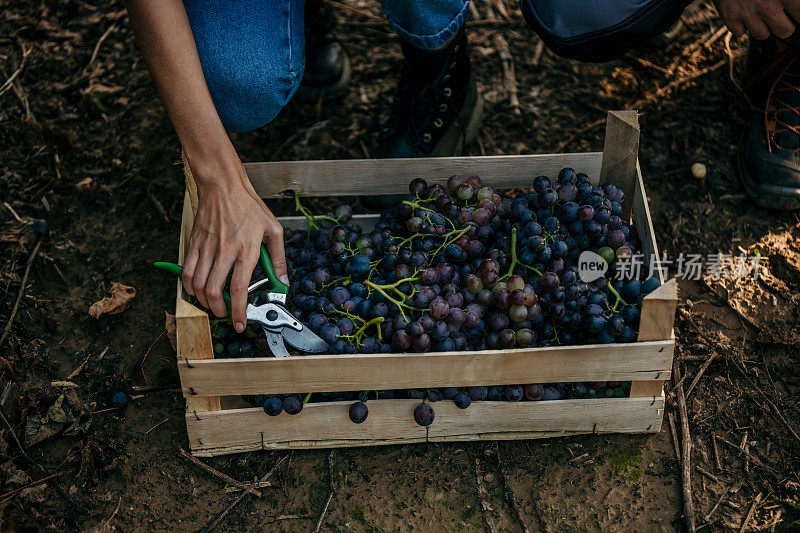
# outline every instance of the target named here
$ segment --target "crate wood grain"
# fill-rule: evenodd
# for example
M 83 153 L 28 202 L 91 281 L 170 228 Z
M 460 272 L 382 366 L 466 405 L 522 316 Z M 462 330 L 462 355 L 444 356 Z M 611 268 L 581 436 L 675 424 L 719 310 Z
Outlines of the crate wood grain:
M 644 433 L 653 431 L 655 420 L 663 415 L 664 396 L 652 398 L 622 398 L 528 402 L 507 402 L 487 401 L 475 402 L 466 410 L 459 409 L 450 401 L 434 403 L 435 417 L 433 424 L 424 429 L 413 421 L 413 412 L 420 400 L 368 400 L 369 415 L 365 422 L 353 425 L 348 416 L 349 402 L 331 402 L 307 404 L 299 415 L 282 414 L 269 418 L 260 407 L 201 413 L 187 413 L 186 420 L 193 453 L 208 456 L 240 451 L 398 444 L 432 441 L 499 440 L 548 437 L 586 433 Z
M 526 439 L 589 433 L 643 433 L 660 431 L 664 407 L 663 382 L 670 377 L 674 347 L 673 322 L 678 299 L 676 281 L 665 281 L 659 270 L 654 271 L 663 285 L 643 299 L 639 335 L 637 343 L 417 354 L 305 355 L 285 358 L 214 358 L 208 314 L 190 303 L 178 281 L 176 309 L 179 375 L 187 406 L 186 420 L 191 450 L 195 455 L 214 455 L 262 449 L 291 449 L 375 445 L 435 441 Z M 624 212 L 629 213 L 638 230 L 646 258 L 659 256 L 637 153 L 640 134 L 636 112 L 609 112 L 604 151 L 594 153 L 381 160 L 309 161 L 245 164 L 246 170 L 257 192 L 264 198 L 284 197 L 290 189 L 303 196 L 342 196 L 404 193 L 411 178 L 423 177 L 430 183 L 445 183 L 450 174 L 479 174 L 490 185 L 500 188 L 529 187 L 535 175 L 555 176 L 565 165 L 587 174 L 596 186 L 602 178 L 618 184 L 625 191 Z M 384 400 L 368 402 L 370 416 L 362 425 L 349 422 L 346 402 L 308 403 L 299 415 L 266 416 L 260 408 L 242 408 L 242 394 L 316 392 L 555 382 L 632 381 L 630 398 L 525 402 L 475 402 L 466 410 L 458 410 L 451 401 L 437 402 L 435 423 L 424 429 L 412 420 L 418 400 Z M 197 205 L 197 191 L 189 167 L 184 158 L 187 182 L 178 261 L 183 263 Z M 304 228 L 305 218 L 292 216 L 279 219 L 285 227 Z M 375 226 L 378 215 L 355 215 L 354 221 L 367 228 Z

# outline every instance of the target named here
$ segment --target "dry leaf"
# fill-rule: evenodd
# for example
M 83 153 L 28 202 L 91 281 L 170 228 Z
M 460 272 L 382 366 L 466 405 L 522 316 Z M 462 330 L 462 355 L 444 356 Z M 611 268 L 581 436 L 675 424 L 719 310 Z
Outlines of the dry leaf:
M 174 350 L 177 350 L 176 343 L 176 321 L 175 316 L 165 311 L 165 324 L 166 334 L 168 339 Z
M 129 306 L 131 301 L 136 295 L 136 289 L 116 282 L 112 282 L 110 291 L 111 296 L 103 298 L 102 300 L 94 303 L 89 309 L 89 313 L 92 317 L 97 318 L 103 314 L 117 314 L 126 310 Z

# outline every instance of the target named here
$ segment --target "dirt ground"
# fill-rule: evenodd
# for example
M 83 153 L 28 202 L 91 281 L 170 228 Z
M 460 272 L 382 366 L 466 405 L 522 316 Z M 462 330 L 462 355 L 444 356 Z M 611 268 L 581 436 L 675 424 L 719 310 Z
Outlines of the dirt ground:
M 175 258 L 183 193 L 178 143 L 137 50 L 121 2 L 0 1 L 0 226 L 0 328 L 7 324 L 36 241 L 31 219 L 46 218 L 51 233 L 39 246 L 8 338 L 0 346 L 0 481 L 0 513 L 3 529 L 106 530 L 199 530 L 215 522 L 237 497 L 224 483 L 178 454 L 187 444 L 181 395 L 169 389 L 178 385 L 175 356 L 166 336 L 164 311 L 174 312 L 174 283 L 149 267 L 150 261 Z M 746 42 L 730 41 L 709 3 L 700 3 L 684 16 L 685 27 L 675 41 L 642 48 L 611 64 L 585 65 L 540 52 L 539 41 L 509 2 L 510 21 L 470 26 L 472 57 L 488 112 L 480 135 L 469 154 L 517 154 L 601 150 L 606 109 L 632 108 L 642 112 L 641 161 L 660 245 L 668 254 L 758 251 L 766 258 L 762 280 L 741 285 L 723 281 L 683 282 L 676 331 L 678 365 L 686 387 L 704 370 L 686 403 L 693 443 L 692 498 L 697 525 L 709 531 L 800 529 L 800 370 L 797 327 L 800 280 L 800 222 L 795 214 L 758 210 L 743 195 L 732 160 L 749 109 L 738 91 L 743 79 Z M 247 453 L 204 461 L 241 482 L 259 478 L 278 464 L 261 498 L 247 496 L 216 525 L 217 530 L 313 530 L 332 486 L 335 490 L 322 524 L 322 530 L 387 531 L 497 530 L 502 531 L 671 531 L 684 528 L 680 465 L 667 418 L 660 433 L 650 436 L 586 436 L 522 442 L 435 444 L 347 450 Z M 235 138 L 245 160 L 360 158 L 369 154 L 401 67 L 398 42 L 385 25 L 376 1 L 351 0 L 335 7 L 354 66 L 353 86 L 342 100 L 320 105 L 292 102 L 270 126 Z M 107 294 L 111 281 L 133 286 L 138 292 L 128 311 L 96 320 L 87 314 L 90 305 Z M 501 64 L 491 36 L 501 30 L 513 53 L 521 105 L 518 116 L 509 106 Z M 125 410 L 113 409 L 109 398 L 128 385 L 168 388 L 144 393 Z M 688 167 L 702 161 L 709 169 L 706 179 L 693 178 Z M 737 446 L 746 441 L 751 459 L 719 439 L 716 452 L 712 433 Z M 680 428 L 674 393 L 668 385 L 668 411 Z M 485 17 L 485 3 L 477 3 L 478 15 Z M 478 479 L 487 492 L 479 498 Z

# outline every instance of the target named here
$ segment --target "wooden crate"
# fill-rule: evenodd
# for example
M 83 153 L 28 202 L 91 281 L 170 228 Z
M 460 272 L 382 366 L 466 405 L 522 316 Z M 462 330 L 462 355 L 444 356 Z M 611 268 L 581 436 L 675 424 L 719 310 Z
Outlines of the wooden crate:
M 188 302 L 178 281 L 176 302 L 178 367 L 186 404 L 186 420 L 191 452 L 199 457 L 254 450 L 360 446 L 422 442 L 541 438 L 586 433 L 653 433 L 660 430 L 664 405 L 663 382 L 670 377 L 674 347 L 673 322 L 678 297 L 674 279 L 644 298 L 637 343 L 417 354 L 309 355 L 280 358 L 214 358 L 208 314 Z M 303 196 L 334 196 L 403 193 L 414 176 L 442 184 L 451 174 L 480 174 L 486 183 L 499 188 L 529 187 L 536 175 L 554 176 L 567 165 L 588 174 L 595 183 L 610 180 L 625 190 L 624 216 L 632 216 L 640 234 L 645 255 L 658 254 L 641 173 L 637 161 L 639 133 L 636 111 L 609 112 L 604 152 L 568 154 L 383 160 L 308 161 L 245 164 L 245 168 L 257 192 L 264 198 L 278 197 L 293 189 Z M 538 383 L 631 380 L 630 398 L 582 399 L 514 403 L 490 401 L 475 402 L 463 411 L 447 400 L 435 404 L 435 422 L 427 428 L 415 424 L 412 413 L 420 400 L 369 400 L 369 418 L 362 424 L 352 424 L 347 415 L 349 402 L 309 403 L 299 415 L 267 416 L 261 408 L 242 407 L 241 395 Z M 183 261 L 196 207 L 196 187 L 186 164 L 187 182 L 178 260 Z M 296 227 L 304 222 L 303 217 L 284 217 L 283 224 Z M 356 215 L 357 221 L 368 226 L 377 220 L 375 215 Z

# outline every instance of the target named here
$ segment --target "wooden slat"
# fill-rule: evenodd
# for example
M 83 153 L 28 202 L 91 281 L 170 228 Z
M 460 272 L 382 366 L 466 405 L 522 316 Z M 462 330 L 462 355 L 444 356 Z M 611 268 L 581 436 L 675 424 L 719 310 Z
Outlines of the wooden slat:
M 421 354 L 312 355 L 281 358 L 244 358 L 189 361 L 191 366 L 178 365 L 184 394 L 219 395 L 274 393 L 320 392 L 428 387 L 517 384 L 580 381 L 617 381 L 667 379 L 670 374 L 674 340 L 658 342 L 572 346 L 474 352 L 445 352 Z
M 656 431 L 663 414 L 664 396 L 659 398 L 571 400 L 539 402 L 475 402 L 466 410 L 457 409 L 452 402 L 444 401 L 433 404 L 435 415 L 434 423 L 426 430 L 413 422 L 413 411 L 419 400 L 384 400 L 367 402 L 370 414 L 365 422 L 357 425 L 350 422 L 347 413 L 350 402 L 332 402 L 306 405 L 300 414 L 293 416 L 283 414 L 271 418 L 257 408 L 194 414 L 187 414 L 186 419 L 192 452 L 200 457 L 263 449 L 295 449 L 368 446 L 433 441 L 465 441 L 540 438 L 587 433 L 640 433 Z
M 642 253 L 644 257 L 645 268 L 650 265 L 651 261 L 655 258 L 660 258 L 660 252 L 656 240 L 647 198 L 639 165 L 637 162 L 636 169 L 636 180 L 633 197 L 632 208 L 633 222 L 634 220 L 642 245 Z M 654 273 L 663 285 L 666 281 L 660 268 L 657 268 Z
M 380 219 L 380 215 L 376 214 L 355 214 L 350 223 L 359 225 L 365 232 L 371 231 Z M 277 218 L 283 227 L 294 229 L 306 229 L 308 226 L 306 217 L 301 216 L 285 216 Z
M 433 405 L 436 415 L 433 423 L 429 428 L 429 440 L 441 436 L 457 436 L 526 430 L 553 431 L 638 433 L 649 431 L 655 423 L 655 415 L 664 405 L 663 397 L 658 403 L 649 398 L 639 399 L 616 399 L 561 400 L 534 402 L 475 402 L 466 410 L 459 410 L 453 402 L 443 401 Z
M 182 282 L 179 278 L 177 282 L 176 315 L 176 343 L 179 366 L 185 366 L 188 359 L 197 360 L 213 359 L 214 355 L 208 315 L 200 309 L 188 303 L 183 292 Z M 193 215 L 189 191 L 185 195 L 179 249 L 179 264 L 183 264 L 189 237 L 191 233 L 193 221 Z M 220 400 L 218 396 L 195 396 L 191 395 L 186 398 L 187 412 L 220 410 Z
M 569 166 L 580 172 L 585 172 L 596 182 L 599 176 L 602 157 L 602 153 L 577 153 L 573 154 L 548 154 L 534 155 L 389 159 L 336 160 L 324 161 L 296 161 L 261 163 L 245 163 L 245 169 L 257 193 L 263 198 L 278 197 L 290 190 L 296 191 L 302 196 L 337 196 L 391 194 L 408 194 L 408 184 L 413 178 L 423 177 L 430 183 L 443 183 L 453 174 L 479 174 L 486 183 L 498 188 L 531 187 L 533 179 L 538 175 L 547 175 L 554 179 L 561 168 Z
M 638 112 L 634 110 L 626 110 L 624 111 L 609 111 L 607 120 L 600 178 L 600 182 L 610 182 L 621 188 L 625 196 L 623 203 L 623 220 L 628 220 L 631 212 L 631 200 L 634 190 L 640 135 L 640 130 L 638 120 Z
M 673 338 L 673 325 L 678 302 L 678 282 L 673 278 L 645 297 L 642 303 L 639 332 L 639 341 L 652 341 L 669 339 Z

